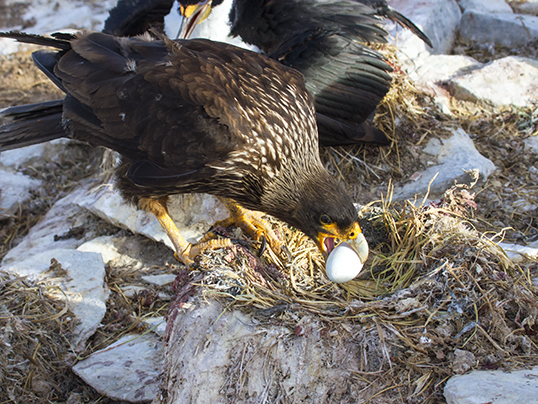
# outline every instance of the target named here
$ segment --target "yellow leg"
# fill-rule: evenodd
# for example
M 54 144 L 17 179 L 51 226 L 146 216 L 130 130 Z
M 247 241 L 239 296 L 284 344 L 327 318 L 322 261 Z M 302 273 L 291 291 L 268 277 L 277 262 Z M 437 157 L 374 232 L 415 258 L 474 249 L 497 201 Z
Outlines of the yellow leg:
M 154 214 L 172 242 L 176 251 L 175 258 L 181 261 L 188 266 L 192 266 L 194 258 L 202 251 L 209 248 L 220 248 L 232 246 L 231 240 L 225 239 L 202 240 L 194 245 L 187 241 L 180 233 L 177 227 L 168 213 L 167 204 L 167 198 L 165 197 L 160 199 L 142 198 L 139 202 L 139 207 Z
M 248 210 L 242 207 L 233 200 L 219 197 L 228 210 L 230 214 L 228 218 L 214 224 L 224 227 L 229 227 L 233 225 L 241 228 L 255 240 L 260 241 L 263 236 L 274 251 L 280 254 L 283 249 L 283 243 L 276 235 L 269 223 L 262 219 L 263 213 L 255 211 Z

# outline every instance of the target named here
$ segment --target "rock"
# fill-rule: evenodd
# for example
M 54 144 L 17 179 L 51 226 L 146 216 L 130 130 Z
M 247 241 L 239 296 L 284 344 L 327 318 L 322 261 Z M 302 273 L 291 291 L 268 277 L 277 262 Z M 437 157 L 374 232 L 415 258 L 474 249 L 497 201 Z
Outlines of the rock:
M 521 370 L 508 373 L 501 370 L 491 371 L 474 371 L 466 375 L 460 376 L 454 376 L 447 381 L 444 390 L 444 395 L 448 404 L 471 404 L 484 403 L 507 404 L 521 403 L 532 404 L 538 404 L 538 366 L 530 370 Z
M 538 154 L 538 136 L 534 136 L 532 137 L 526 138 L 524 142 L 527 148 L 533 152 L 537 154 Z
M 389 5 L 407 17 L 420 28 L 429 37 L 434 47 L 433 49 L 429 48 L 424 42 L 409 31 L 393 23 L 387 24 L 386 30 L 395 38 L 390 41 L 395 43 L 401 55 L 400 60 L 415 61 L 408 66 L 412 70 L 414 65 L 418 59 L 429 56 L 431 53 L 438 54 L 442 54 L 447 53 L 452 47 L 461 16 L 461 11 L 455 0 L 430 0 L 421 2 L 419 8 L 414 0 L 393 0 L 388 1 Z
M 502 243 L 498 244 L 504 251 L 508 257 L 515 263 L 519 263 L 523 262 L 527 260 L 538 260 L 538 242 L 534 242 L 526 246 L 516 244 Z
M 173 250 L 173 245 L 153 214 L 137 209 L 124 201 L 118 192 L 112 188 L 102 188 L 78 202 L 80 206 L 86 209 L 105 220 L 117 226 L 145 236 L 159 242 L 163 242 Z M 187 195 L 178 195 L 170 198 L 169 211 L 182 235 L 189 241 L 195 242 L 217 220 L 222 220 L 228 216 L 227 210 L 217 198 L 206 194 L 189 194 Z
M 80 251 L 92 252 L 101 254 L 104 263 L 107 264 L 112 261 L 121 257 L 121 255 L 118 250 L 114 244 L 114 240 L 120 240 L 116 237 L 110 236 L 102 236 L 87 242 L 78 247 L 77 250 Z
M 459 32 L 462 39 L 474 42 L 483 43 L 494 43 L 510 47 L 515 47 L 524 46 L 529 42 L 538 38 L 538 17 L 525 15 L 504 13 L 505 14 L 497 14 L 468 10 L 463 15 L 461 19 Z
M 168 340 L 165 350 L 165 380 L 163 384 L 164 396 L 154 401 L 154 404 L 193 403 L 226 403 L 276 402 L 280 400 L 290 404 L 317 403 L 364 402 L 366 398 L 359 387 L 362 383 L 351 375 L 359 370 L 361 361 L 356 340 L 344 336 L 342 329 L 332 329 L 307 316 L 298 320 L 298 325 L 293 329 L 265 322 L 259 325 L 253 317 L 234 309 L 226 308 L 213 300 L 205 300 L 200 296 L 192 300 L 191 309 L 176 309 L 168 316 Z M 366 360 L 375 360 L 368 353 Z M 378 359 L 381 352 L 372 353 Z M 355 332 L 361 332 L 351 326 Z
M 525 0 L 521 1 L 515 1 L 511 2 L 511 5 L 517 13 L 527 14 L 538 15 L 538 0 Z
M 448 188 L 453 185 L 455 180 L 459 183 L 468 183 L 470 180 L 469 176 L 464 170 L 469 171 L 477 169 L 482 179 L 486 179 L 495 169 L 495 165 L 488 159 L 484 157 L 478 152 L 469 136 L 460 128 L 453 131 L 454 135 L 448 139 L 439 139 L 435 138 L 430 140 L 423 151 L 427 155 L 431 155 L 432 161 L 426 163 L 434 163 L 430 167 L 416 177 L 415 181 L 395 188 L 394 192 L 393 199 L 397 200 L 413 198 L 418 194 L 425 194 L 432 179 L 437 175 L 430 188 L 430 196 L 442 193 Z
M 176 275 L 174 274 L 162 274 L 160 275 L 152 275 L 142 276 L 142 278 L 145 282 L 158 286 L 162 286 L 170 284 L 176 279 Z
M 415 71 L 410 73 L 410 77 L 414 80 L 417 86 L 434 96 L 435 101 L 443 110 L 447 114 L 451 113 L 449 100 L 450 94 L 445 88 L 447 83 L 453 78 L 467 73 L 474 69 L 481 68 L 483 64 L 468 56 L 452 55 L 431 55 L 425 59 Z
M 24 276 L 36 279 L 46 279 L 47 283 L 56 286 L 49 289 L 49 293 L 56 295 L 60 299 L 67 299 L 67 306 L 76 316 L 79 322 L 75 327 L 74 336 L 70 339 L 77 351 L 83 348 L 85 341 L 94 333 L 106 313 L 106 302 L 109 292 L 104 281 L 105 277 L 105 271 L 104 264 L 100 255 L 95 253 L 63 249 L 55 249 L 28 256 L 28 258 L 8 265 L 3 265 L 0 270 L 19 276 Z M 58 263 L 54 265 L 53 258 Z
M 471 10 L 488 13 L 513 13 L 513 10 L 507 2 L 503 0 L 457 0 L 459 5 L 464 11 Z
M 510 105 L 527 106 L 538 99 L 538 83 L 535 79 L 538 75 L 538 61 L 529 58 L 513 56 L 509 56 L 492 62 L 479 69 L 474 70 L 467 74 L 455 78 L 450 81 L 449 87 L 454 96 L 459 99 L 473 101 L 485 101 L 495 106 Z
M 57 201 L 49 211 L 35 226 L 31 228 L 27 236 L 15 247 L 10 250 L 3 259 L 2 264 L 5 265 L 38 253 L 55 249 L 67 249 L 76 248 L 85 242 L 86 234 L 81 237 L 70 236 L 70 231 L 74 228 L 83 228 L 90 222 L 96 219 L 74 203 L 87 192 L 84 187 L 80 187 L 69 195 Z
M 128 286 L 123 286 L 121 289 L 123 295 L 129 298 L 133 298 L 135 295 L 147 289 L 147 287 L 136 285 L 126 285 Z
M 31 163 L 33 164 L 42 165 L 44 161 L 50 161 L 58 159 L 59 154 L 64 152 L 66 145 L 71 141 L 67 139 L 58 139 L 48 142 L 29 146 L 18 149 L 4 151 L 0 153 L 0 163 L 7 167 L 10 167 L 16 170 L 20 167 L 25 166 Z
M 0 168 L 0 218 L 5 218 L 14 214 L 19 209 L 19 205 L 23 204 L 26 200 L 30 199 L 34 190 L 38 190 L 42 185 L 41 181 L 31 178 L 23 174 Z
M 73 371 L 87 383 L 100 393 L 112 399 L 138 403 L 148 402 L 154 399 L 159 391 L 159 376 L 163 368 L 163 351 L 162 344 L 155 334 L 150 333 L 145 335 L 130 334 L 123 337 L 115 343 L 104 349 L 96 352 L 86 359 L 73 366 Z
M 473 353 L 465 350 L 456 349 L 454 352 L 455 357 L 453 362 L 451 365 L 452 370 L 456 373 L 460 374 L 464 373 L 473 367 L 477 365 L 476 359 Z
M 143 320 L 143 323 L 150 329 L 159 336 L 161 337 L 165 334 L 167 324 L 165 318 L 161 316 L 162 317 L 155 317 Z

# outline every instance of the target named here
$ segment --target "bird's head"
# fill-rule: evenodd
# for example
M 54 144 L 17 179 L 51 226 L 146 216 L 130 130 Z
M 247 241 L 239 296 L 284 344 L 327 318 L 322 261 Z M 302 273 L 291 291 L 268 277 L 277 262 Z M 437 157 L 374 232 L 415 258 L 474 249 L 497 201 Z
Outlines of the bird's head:
M 179 0 L 180 5 L 178 10 L 182 17 L 181 28 L 178 37 L 184 39 L 188 39 L 197 25 L 206 19 L 210 14 L 212 9 L 222 3 L 224 0 Z
M 296 182 L 284 192 L 272 191 L 268 194 L 268 203 L 277 209 L 267 209 L 273 216 L 277 217 L 302 231 L 313 240 L 326 257 L 331 253 L 336 246 L 342 242 L 349 241 L 362 263 L 366 261 L 368 254 L 368 245 L 358 222 L 358 213 L 350 198 L 341 185 L 332 178 L 325 170 L 321 168 L 305 173 L 300 182 Z M 281 185 L 277 188 L 284 190 L 285 186 Z M 288 185 L 292 182 L 286 181 Z

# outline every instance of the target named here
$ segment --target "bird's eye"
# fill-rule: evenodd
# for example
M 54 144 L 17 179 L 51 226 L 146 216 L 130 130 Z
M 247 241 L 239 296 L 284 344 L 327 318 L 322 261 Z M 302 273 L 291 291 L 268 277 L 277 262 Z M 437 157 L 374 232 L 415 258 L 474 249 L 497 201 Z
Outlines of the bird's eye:
M 320 216 L 320 222 L 324 225 L 330 225 L 332 222 L 332 220 L 328 215 L 324 214 Z

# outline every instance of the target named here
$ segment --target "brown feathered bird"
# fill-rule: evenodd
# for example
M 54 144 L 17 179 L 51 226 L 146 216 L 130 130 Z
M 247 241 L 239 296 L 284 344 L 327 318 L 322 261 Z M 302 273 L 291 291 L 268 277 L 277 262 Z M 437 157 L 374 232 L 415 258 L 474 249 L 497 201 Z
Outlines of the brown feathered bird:
M 33 54 L 36 65 L 67 95 L 61 104 L 51 102 L 42 122 L 34 112 L 28 114 L 30 122 L 25 121 L 24 114 L 16 113 L 17 120 L 0 128 L 0 151 L 40 142 L 64 135 L 98 146 L 104 146 L 121 153 L 122 161 L 117 170 L 117 184 L 124 198 L 155 214 L 174 244 L 178 258 L 188 265 L 203 248 L 230 246 L 230 240 L 206 240 L 193 246 L 182 237 L 166 211 L 168 195 L 182 193 L 208 193 L 223 198 L 232 218 L 258 238 L 265 233 L 271 245 L 280 243 L 254 210 L 268 213 L 301 230 L 316 242 L 320 249 L 327 252 L 334 248 L 335 240 L 358 239 L 363 247 L 359 254 L 364 262 L 367 254 L 367 245 L 357 221 L 357 213 L 348 195 L 327 173 L 319 160 L 316 121 L 312 98 L 305 88 L 303 76 L 298 72 L 262 55 L 221 43 L 204 40 L 170 40 L 165 37 L 154 38 L 149 35 L 130 38 L 117 37 L 97 32 L 84 31 L 75 35 L 57 34 L 52 38 L 11 32 L 0 36 L 55 48 L 59 51 L 38 51 Z M 53 128 L 60 112 L 65 132 Z

